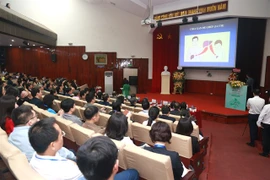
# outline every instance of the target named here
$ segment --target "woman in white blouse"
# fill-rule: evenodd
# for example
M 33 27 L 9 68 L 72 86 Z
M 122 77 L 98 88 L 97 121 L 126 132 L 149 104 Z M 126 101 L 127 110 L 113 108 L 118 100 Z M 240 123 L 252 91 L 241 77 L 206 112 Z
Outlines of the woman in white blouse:
M 112 114 L 107 123 L 106 130 L 105 129 L 106 136 L 110 137 L 109 138 L 123 142 L 125 144 L 134 144 L 130 137 L 126 136 L 126 135 L 128 131 L 128 123 L 127 118 L 123 113 L 119 112 L 116 112 Z
M 148 112 L 149 118 L 141 124 L 143 124 L 144 125 L 151 126 L 157 121 L 155 121 L 158 117 L 160 112 L 159 108 L 155 106 L 152 106 L 149 110 Z

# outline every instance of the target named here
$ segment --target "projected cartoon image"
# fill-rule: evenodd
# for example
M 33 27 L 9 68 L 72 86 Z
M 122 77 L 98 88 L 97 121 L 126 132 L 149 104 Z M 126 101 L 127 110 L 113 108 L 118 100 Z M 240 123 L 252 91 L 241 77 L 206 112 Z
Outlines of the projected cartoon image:
M 187 62 L 228 62 L 229 60 L 229 48 L 230 32 L 219 32 L 221 33 L 202 34 L 197 36 L 191 35 L 185 37 L 185 41 L 187 46 L 185 48 L 185 57 L 184 61 Z

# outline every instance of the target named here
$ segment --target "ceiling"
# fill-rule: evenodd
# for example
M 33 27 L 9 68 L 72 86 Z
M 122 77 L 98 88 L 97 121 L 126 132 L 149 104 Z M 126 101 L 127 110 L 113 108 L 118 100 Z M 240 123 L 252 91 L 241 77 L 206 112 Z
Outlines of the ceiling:
M 0 34 L 0 46 L 18 47 L 28 47 L 39 46 L 43 46 L 42 44 L 31 41 L 25 41 L 30 44 L 28 45 L 25 44 L 22 42 L 26 40 L 18 38 L 17 37 L 11 36 L 4 34 Z

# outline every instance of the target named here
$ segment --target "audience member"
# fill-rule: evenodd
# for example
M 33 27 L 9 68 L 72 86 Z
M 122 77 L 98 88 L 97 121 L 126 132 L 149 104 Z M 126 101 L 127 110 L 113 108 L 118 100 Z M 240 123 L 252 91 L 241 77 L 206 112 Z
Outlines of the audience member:
M 14 96 L 12 95 L 5 95 L 0 98 L 0 125 L 3 130 L 5 130 L 8 135 L 13 131 L 14 125 L 14 124 L 11 117 L 12 110 L 14 109 L 16 104 L 16 100 Z
M 176 180 L 177 180 L 181 179 L 184 169 L 180 158 L 178 153 L 176 152 L 167 150 L 165 145 L 167 144 L 165 143 L 171 143 L 170 140 L 172 136 L 170 128 L 165 122 L 158 122 L 154 124 L 149 132 L 150 137 L 153 143 L 155 143 L 154 147 L 144 147 L 144 149 L 151 151 L 156 153 L 165 155 L 170 156 L 173 170 L 174 178 Z
M 56 89 L 52 88 L 54 89 L 50 90 L 50 94 L 54 96 L 54 99 L 58 100 L 60 98 L 57 96 L 57 92 Z
M 14 123 L 15 127 L 13 131 L 10 135 L 8 139 L 10 143 L 11 143 L 21 150 L 26 156 L 28 160 L 29 162 L 34 154 L 34 150 L 30 144 L 28 136 L 28 132 L 31 126 L 38 121 L 37 115 L 36 115 L 35 111 L 33 111 L 31 106 L 23 105 L 13 110 L 11 116 Z M 63 147 L 58 152 L 61 156 L 72 160 L 76 160 L 76 158 L 74 154 L 70 151 Z
M 104 134 L 105 132 L 105 128 L 103 127 L 98 126 L 96 123 L 98 123 L 100 117 L 99 113 L 99 109 L 95 106 L 91 106 L 87 107 L 84 111 L 85 123 L 84 122 L 82 126 L 85 128 L 91 129 L 92 130 L 96 132 L 94 133 L 99 133 Z
M 175 115 L 180 115 L 180 109 L 179 111 L 180 105 L 180 103 L 179 102 L 175 102 L 174 104 L 174 108 L 170 113 L 170 114 Z
M 265 157 L 269 157 L 270 149 L 270 104 L 268 104 L 264 106 L 260 114 L 257 122 L 257 126 L 263 128 L 262 133 L 262 138 L 263 152 L 258 154 Z
M 73 93 L 73 97 L 72 98 L 76 100 L 80 100 L 79 92 L 80 94 L 79 90 L 75 90 Z
M 79 149 L 77 153 L 77 163 L 79 168 L 87 180 L 139 180 L 139 175 L 136 169 L 129 169 L 121 172 L 117 174 L 119 162 L 117 158 L 118 156 L 118 150 L 115 144 L 108 137 L 102 136 L 97 136 L 99 137 L 94 137 L 85 142 Z
M 191 137 L 192 143 L 192 149 L 193 155 L 200 151 L 199 141 L 197 137 L 192 136 L 191 134 L 193 131 L 193 126 L 190 119 L 185 117 L 186 118 L 180 118 L 180 119 L 177 126 L 176 131 L 177 134 L 179 134 Z
M 87 103 L 86 103 L 84 107 L 86 108 L 90 106 L 94 106 L 95 100 L 95 93 L 93 92 L 89 92 L 88 95 L 87 93 L 85 98 Z
M 130 100 L 129 98 L 128 101 L 130 102 L 130 106 L 132 106 L 136 107 L 137 100 L 136 95 L 137 94 L 131 94 Z
M 109 98 L 109 95 L 106 93 L 104 93 L 102 97 L 102 100 L 104 100 L 99 103 L 106 106 L 110 106 L 112 105 L 108 102 Z
M 67 159 L 60 156 L 58 152 L 63 146 L 63 137 L 65 134 L 56 123 L 55 118 L 46 118 L 40 121 L 39 121 L 32 126 L 29 131 L 29 140 L 33 148 L 36 152 L 31 159 L 30 164 L 34 170 L 38 172 L 40 175 L 46 179 L 53 179 L 72 180 L 76 180 L 83 177 L 83 176 L 75 162 Z
M 80 118 L 75 115 L 72 114 L 75 112 L 75 103 L 73 99 L 68 98 L 63 100 L 62 99 L 61 106 L 62 110 L 63 108 L 64 114 L 61 116 L 65 119 L 72 121 L 73 123 L 77 123 L 78 125 L 82 125 L 82 122 Z
M 40 108 L 44 109 L 44 105 L 42 101 L 40 100 L 42 97 L 42 93 L 40 89 L 38 88 L 33 88 L 31 92 L 32 97 L 33 97 L 30 102 L 30 103 L 35 105 Z
M 107 125 L 105 131 L 106 134 L 109 138 L 120 141 L 126 144 L 134 144 L 130 137 L 126 136 L 126 135 L 128 131 L 128 123 L 127 118 L 124 114 L 120 112 L 117 112 L 112 114 L 107 123 Z
M 140 113 L 145 114 L 148 114 L 148 111 L 150 107 L 150 103 L 149 103 L 148 99 L 143 99 L 142 101 L 142 105 L 143 111 L 138 112 Z
M 159 116 L 159 117 L 164 119 L 171 120 L 173 122 L 175 122 L 175 118 L 169 116 L 170 112 L 170 108 L 167 106 L 163 105 L 161 109 L 162 115 Z
M 48 94 L 44 96 L 43 100 L 44 106 L 44 110 L 46 110 L 51 113 L 53 114 L 57 114 L 55 110 L 52 108 L 54 99 L 54 95 Z
M 255 89 L 253 92 L 253 98 L 249 98 L 247 102 L 247 108 L 249 111 L 248 120 L 250 131 L 250 142 L 245 143 L 249 146 L 254 147 L 255 147 L 255 141 L 257 138 L 258 132 L 257 121 L 262 109 L 265 104 L 265 100 L 259 97 L 260 93 L 260 91 L 259 89 Z
M 152 106 L 149 110 L 148 114 L 149 116 L 148 120 L 144 121 L 143 124 L 144 125 L 151 126 L 155 123 L 157 122 L 155 121 L 158 117 L 160 112 L 159 108 L 155 106 Z
M 86 94 L 84 90 L 81 90 L 80 93 L 80 100 L 85 100 Z
M 17 105 L 20 106 L 26 101 L 26 102 L 30 102 L 30 99 L 28 97 L 28 92 L 24 90 L 21 92 L 21 93 L 19 98 L 17 102 Z

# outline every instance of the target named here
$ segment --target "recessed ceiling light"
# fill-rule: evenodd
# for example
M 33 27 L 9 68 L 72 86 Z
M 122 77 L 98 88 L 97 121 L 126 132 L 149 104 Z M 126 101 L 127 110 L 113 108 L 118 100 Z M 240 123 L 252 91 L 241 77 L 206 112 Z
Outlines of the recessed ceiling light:
M 32 45 L 35 46 L 35 44 Z
M 40 46 L 40 48 L 43 48 L 43 46 Z
M 12 46 L 12 44 L 9 45 Z
M 14 39 L 11 39 L 12 42 L 14 42 Z
M 21 48 L 21 46 L 18 47 Z

